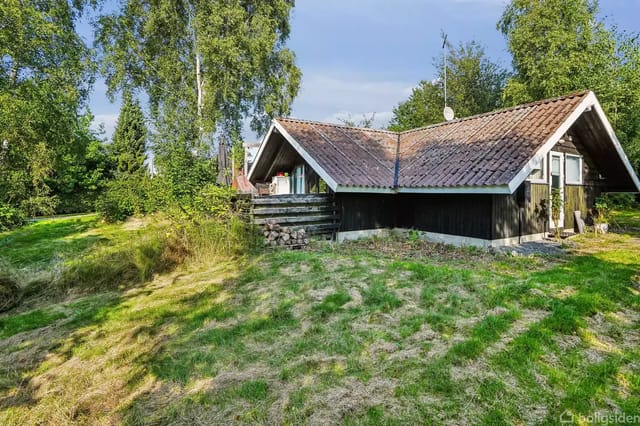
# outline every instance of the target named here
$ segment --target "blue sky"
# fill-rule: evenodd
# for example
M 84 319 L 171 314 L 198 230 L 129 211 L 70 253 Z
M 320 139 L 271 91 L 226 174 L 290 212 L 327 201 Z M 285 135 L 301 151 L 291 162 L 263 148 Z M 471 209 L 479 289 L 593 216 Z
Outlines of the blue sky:
M 504 39 L 495 27 L 507 1 L 500 0 L 298 0 L 292 15 L 292 29 L 288 46 L 297 53 L 298 65 L 303 73 L 302 85 L 291 115 L 300 118 L 335 122 L 350 115 L 357 119 L 363 114 L 376 113 L 376 126 L 384 126 L 390 120 L 392 108 L 407 97 L 419 80 L 435 78 L 436 72 L 432 65 L 433 58 L 441 53 L 440 30 L 447 31 L 450 42 L 477 40 L 486 46 L 487 55 L 509 69 L 510 59 Z M 621 30 L 639 32 L 640 0 L 600 0 L 600 14 L 607 24 L 616 24 Z M 119 109 L 119 101 L 112 103 L 106 98 L 104 83 L 98 78 L 90 99 L 90 107 L 98 123 L 104 123 L 107 138 L 111 135 Z M 80 25 L 79 30 L 87 42 L 92 43 L 92 31 L 87 23 Z M 245 130 L 245 140 L 258 140 L 259 136 Z M 114 8 L 115 1 L 107 1 L 106 9 Z

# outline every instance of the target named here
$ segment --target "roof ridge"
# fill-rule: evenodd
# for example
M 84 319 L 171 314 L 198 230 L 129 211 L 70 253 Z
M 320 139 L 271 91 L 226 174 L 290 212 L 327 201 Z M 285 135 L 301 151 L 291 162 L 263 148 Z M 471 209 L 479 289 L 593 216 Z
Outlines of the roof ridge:
M 349 129 L 365 131 L 370 131 L 383 133 L 397 135 L 401 132 L 397 132 L 385 129 L 379 129 L 363 127 L 349 126 L 342 124 L 323 122 L 314 120 L 300 119 L 292 117 L 277 117 L 276 120 L 280 120 L 311 124 L 324 126 L 331 127 L 337 127 L 345 129 Z
M 521 109 L 530 108 L 534 106 L 556 102 L 580 96 L 585 96 L 592 92 L 591 90 L 584 90 L 553 98 L 549 98 L 509 107 L 461 118 L 456 119 L 451 121 L 438 123 L 418 128 L 407 130 L 399 133 L 402 135 L 446 125 L 470 120 L 517 110 Z
M 399 132 L 384 129 L 380 129 L 352 126 L 348 126 L 343 124 L 323 122 L 315 120 L 301 119 L 293 117 L 277 117 L 274 119 L 279 120 L 310 124 L 347 129 L 376 132 L 395 135 L 404 135 L 410 133 L 455 123 L 503 113 L 559 101 L 587 95 L 593 91 L 589 90 L 583 90 L 560 96 L 534 101 L 527 103 L 478 114 L 466 117 L 459 118 L 448 122 L 443 122 Z

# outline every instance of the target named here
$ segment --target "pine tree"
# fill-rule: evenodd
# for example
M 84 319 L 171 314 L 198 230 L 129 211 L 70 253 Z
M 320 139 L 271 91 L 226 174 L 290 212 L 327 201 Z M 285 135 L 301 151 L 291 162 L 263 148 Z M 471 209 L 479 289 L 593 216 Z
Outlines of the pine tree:
M 146 159 L 146 145 L 147 131 L 144 119 L 144 115 L 137 99 L 133 98 L 130 93 L 125 93 L 122 106 L 113 138 L 113 150 L 117 163 L 117 171 L 120 173 L 133 174 L 140 173 L 145 171 L 144 163 Z

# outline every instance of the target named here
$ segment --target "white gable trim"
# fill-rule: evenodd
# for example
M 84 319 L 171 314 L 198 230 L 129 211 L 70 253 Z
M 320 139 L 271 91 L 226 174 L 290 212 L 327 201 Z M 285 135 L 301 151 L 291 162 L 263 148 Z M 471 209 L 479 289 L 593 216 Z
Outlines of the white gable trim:
M 623 150 L 619 141 L 597 98 L 593 92 L 590 92 L 559 128 L 547 140 L 525 166 L 512 180 L 509 184 L 510 193 L 513 193 L 531 173 L 536 166 L 549 152 L 585 111 L 589 108 L 594 108 L 608 133 L 611 141 L 624 164 L 636 187 L 640 193 L 640 181 L 636 175 L 631 164 Z
M 272 134 L 275 129 L 281 134 L 294 149 L 314 170 L 327 184 L 335 192 L 338 186 L 335 180 L 329 176 L 329 175 L 302 147 L 286 130 L 283 126 L 274 119 L 270 128 L 263 140 L 254 161 L 252 168 L 247 177 L 251 180 L 255 169 Z
M 593 92 L 588 94 L 558 129 L 552 134 L 538 151 L 534 155 L 524 167 L 509 183 L 510 193 L 513 193 L 529 176 L 534 169 L 565 134 L 577 120 L 587 108 L 598 102 Z
M 285 138 L 290 144 L 298 153 L 314 170 L 327 184 L 335 192 L 338 186 L 336 181 L 317 163 L 315 159 L 308 154 L 302 147 L 286 130 L 281 124 L 274 120 L 273 122 L 275 127 Z

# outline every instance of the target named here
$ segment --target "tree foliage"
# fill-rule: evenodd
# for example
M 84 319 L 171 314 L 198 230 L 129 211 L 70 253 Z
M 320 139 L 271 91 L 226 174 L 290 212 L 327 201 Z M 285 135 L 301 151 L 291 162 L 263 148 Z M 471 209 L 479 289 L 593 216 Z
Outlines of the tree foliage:
M 69 192 L 79 190 L 78 186 L 69 184 L 71 180 L 78 179 L 79 168 L 85 166 L 86 152 L 95 148 L 96 139 L 89 127 L 90 117 L 85 109 L 87 96 L 92 84 L 93 71 L 92 54 L 75 30 L 75 23 L 92 1 L 84 0 L 7 0 L 0 3 L 0 54 L 2 58 L 0 65 L 0 203 L 24 210 L 31 215 L 52 213 L 59 204 L 64 203 Z
M 640 166 L 640 83 L 640 43 L 637 36 L 619 32 L 614 28 L 608 28 L 597 18 L 598 4 L 597 0 L 549 0 L 542 2 L 535 0 L 511 0 L 497 26 L 506 37 L 513 60 L 515 75 L 510 79 L 504 92 L 505 104 L 513 105 L 529 101 L 558 96 L 582 90 L 593 90 L 599 99 L 626 151 L 638 170 Z
M 103 55 L 103 69 L 111 95 L 118 90 L 136 87 L 143 88 L 148 93 L 153 116 L 157 118 L 168 110 L 180 109 L 194 118 L 198 129 L 205 133 L 211 133 L 218 129 L 232 136 L 238 136 L 244 118 L 250 117 L 253 130 L 263 131 L 272 116 L 287 113 L 298 90 L 301 72 L 295 65 L 295 56 L 285 45 L 289 32 L 289 15 L 294 2 L 287 0 L 266 1 L 260 0 L 250 2 L 201 0 L 124 0 L 120 12 L 102 17 L 99 22 L 97 43 Z
M 145 172 L 146 148 L 147 130 L 143 113 L 138 100 L 133 98 L 129 92 L 125 92 L 123 102 L 113 137 L 112 151 L 117 163 L 117 169 L 118 173 L 136 174 Z
M 487 57 L 483 47 L 476 42 L 460 43 L 457 48 L 453 49 L 447 60 L 447 104 L 453 108 L 457 117 L 464 117 L 493 110 L 501 106 L 501 93 L 507 77 L 506 71 Z M 434 62 L 434 66 L 439 70 L 438 77 L 435 81 L 421 81 L 417 87 L 413 89 L 412 93 L 407 101 L 401 103 L 394 109 L 390 129 L 397 131 L 402 131 L 438 123 L 443 121 L 444 95 L 444 67 L 443 58 L 437 58 Z
M 290 0 L 221 1 L 205 0 L 122 0 L 120 11 L 101 17 L 98 22 L 96 43 L 102 56 L 102 72 L 106 79 L 109 95 L 141 88 L 148 95 L 150 111 L 155 131 L 151 138 L 158 175 L 155 179 L 163 182 L 165 200 L 187 212 L 204 185 L 215 180 L 217 170 L 215 158 L 214 142 L 216 133 L 223 134 L 235 145 L 239 144 L 243 124 L 247 119 L 254 131 L 263 132 L 273 116 L 288 114 L 292 102 L 298 91 L 301 74 L 295 63 L 295 55 L 285 45 L 289 32 L 289 17 L 294 2 Z

